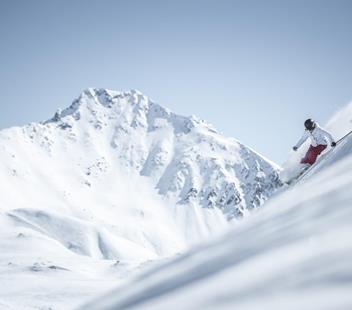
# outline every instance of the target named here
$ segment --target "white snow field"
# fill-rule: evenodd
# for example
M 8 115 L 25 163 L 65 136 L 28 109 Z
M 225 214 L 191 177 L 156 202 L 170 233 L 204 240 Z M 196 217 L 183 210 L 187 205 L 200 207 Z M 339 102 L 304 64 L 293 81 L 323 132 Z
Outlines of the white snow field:
M 237 309 L 246 310 L 269 309 L 302 310 L 329 309 L 333 310 L 352 309 L 352 135 L 340 144 L 304 178 L 292 187 L 287 187 L 268 201 L 263 207 L 249 217 L 245 218 L 228 232 L 211 240 L 166 263 L 130 279 L 126 284 L 90 303 L 84 305 L 81 309 L 141 309 L 145 310 L 184 309 Z M 340 113 L 329 123 L 334 134 L 343 134 L 352 129 L 351 123 L 352 114 Z
M 230 224 L 258 207 L 275 192 L 280 185 L 277 166 L 234 139 L 225 138 L 210 125 L 194 117 L 179 116 L 156 104 L 138 91 L 120 92 L 101 89 L 88 89 L 68 108 L 58 112 L 49 121 L 0 130 L 0 309 L 71 309 L 123 282 L 131 274 L 158 260 L 168 258 L 229 228 Z

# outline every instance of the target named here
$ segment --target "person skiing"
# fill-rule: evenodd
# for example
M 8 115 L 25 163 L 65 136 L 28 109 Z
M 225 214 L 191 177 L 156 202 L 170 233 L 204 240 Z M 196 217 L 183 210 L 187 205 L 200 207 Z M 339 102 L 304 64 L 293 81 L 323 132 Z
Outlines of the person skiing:
M 330 133 L 319 126 L 315 121 L 311 119 L 307 119 L 304 124 L 305 130 L 301 138 L 298 142 L 293 148 L 294 151 L 297 151 L 300 146 L 310 137 L 311 144 L 305 156 L 301 161 L 302 164 L 306 164 L 313 165 L 316 161 L 317 157 L 327 148 L 328 144 L 329 144 L 333 147 L 337 146 L 335 141 Z

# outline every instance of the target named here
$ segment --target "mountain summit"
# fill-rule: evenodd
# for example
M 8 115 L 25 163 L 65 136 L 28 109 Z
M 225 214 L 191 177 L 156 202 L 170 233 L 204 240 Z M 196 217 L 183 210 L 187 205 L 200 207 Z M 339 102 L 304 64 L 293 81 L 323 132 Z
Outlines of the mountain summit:
M 160 194 L 179 204 L 195 204 L 205 208 L 219 208 L 229 219 L 242 216 L 245 211 L 257 207 L 272 194 L 280 184 L 278 177 L 278 167 L 236 140 L 224 138 L 209 124 L 195 117 L 186 117 L 175 114 L 155 103 L 138 91 L 121 92 L 91 88 L 84 91 L 70 107 L 62 111 L 58 111 L 52 119 L 43 124 L 52 130 L 59 129 L 65 131 L 62 135 L 73 142 L 80 140 L 84 136 L 87 144 L 95 145 L 97 153 L 100 153 L 96 143 L 103 144 L 105 149 L 110 148 L 109 154 L 117 159 L 119 164 L 128 170 L 150 178 Z

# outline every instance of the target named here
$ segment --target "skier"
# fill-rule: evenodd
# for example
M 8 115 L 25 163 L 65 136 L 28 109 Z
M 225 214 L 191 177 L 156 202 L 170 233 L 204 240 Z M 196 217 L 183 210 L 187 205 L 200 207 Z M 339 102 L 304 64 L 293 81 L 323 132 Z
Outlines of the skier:
M 333 147 L 337 146 L 335 141 L 330 133 L 319 126 L 315 121 L 311 119 L 307 119 L 304 124 L 305 128 L 303 135 L 296 145 L 293 148 L 294 151 L 297 151 L 300 146 L 310 137 L 311 144 L 305 156 L 301 161 L 302 164 L 308 164 L 307 166 L 314 164 L 318 156 L 326 149 L 328 144 L 329 144 Z

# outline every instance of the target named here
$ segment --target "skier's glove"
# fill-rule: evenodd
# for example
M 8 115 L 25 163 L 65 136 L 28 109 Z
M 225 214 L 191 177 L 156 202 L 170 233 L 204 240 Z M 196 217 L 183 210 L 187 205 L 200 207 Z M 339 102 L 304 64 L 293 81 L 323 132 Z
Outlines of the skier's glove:
M 333 147 L 337 146 L 336 145 L 336 142 L 332 142 L 331 145 Z
M 295 145 L 293 148 L 294 151 L 297 151 L 298 149 Z

